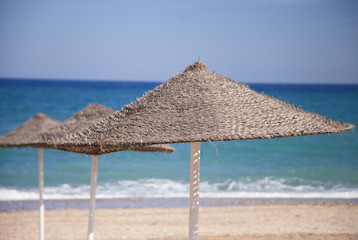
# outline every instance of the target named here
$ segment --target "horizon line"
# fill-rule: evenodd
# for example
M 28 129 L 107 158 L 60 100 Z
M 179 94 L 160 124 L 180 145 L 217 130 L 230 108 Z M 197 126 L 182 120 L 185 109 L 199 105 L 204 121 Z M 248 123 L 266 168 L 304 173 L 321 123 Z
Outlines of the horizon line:
M 62 78 L 64 79 L 58 78 L 34 78 L 12 77 L 0 77 L 0 81 L 10 80 L 19 81 L 54 81 L 75 82 L 109 82 L 113 83 L 118 82 L 125 82 L 158 83 L 162 83 L 168 80 L 137 80 L 133 79 L 129 80 L 119 79 L 74 79 Z M 242 82 L 233 80 L 236 82 L 247 84 L 285 84 L 300 85 L 298 84 L 305 85 L 358 85 L 358 82 L 255 82 Z

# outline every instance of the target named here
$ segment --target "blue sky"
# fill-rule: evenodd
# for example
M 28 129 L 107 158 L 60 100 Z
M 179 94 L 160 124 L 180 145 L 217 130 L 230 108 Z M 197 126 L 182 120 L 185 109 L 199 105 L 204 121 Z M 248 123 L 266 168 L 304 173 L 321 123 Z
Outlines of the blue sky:
M 336 0 L 255 0 L 240 1 L 220 0 L 194 1 L 182 0 L 124 1 L 114 0 L 94 1 L 86 0 L 36 1 L 0 0 L 0 78 L 82 79 L 87 80 L 142 80 L 165 81 L 199 58 L 211 70 L 240 82 L 331 83 L 358 83 L 358 1 Z

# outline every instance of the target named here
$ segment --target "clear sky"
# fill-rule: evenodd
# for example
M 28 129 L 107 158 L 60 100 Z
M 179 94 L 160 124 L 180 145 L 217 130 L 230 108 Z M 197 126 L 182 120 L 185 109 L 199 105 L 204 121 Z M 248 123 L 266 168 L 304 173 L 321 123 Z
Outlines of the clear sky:
M 238 81 L 249 83 L 255 82 L 358 83 L 358 1 L 338 0 L 216 0 L 127 0 L 105 0 L 101 1 L 81 0 L 39 1 L 21 0 L 0 0 L 0 78 L 82 79 L 87 80 L 144 80 L 163 81 L 184 70 L 186 66 L 199 59 L 211 70 Z

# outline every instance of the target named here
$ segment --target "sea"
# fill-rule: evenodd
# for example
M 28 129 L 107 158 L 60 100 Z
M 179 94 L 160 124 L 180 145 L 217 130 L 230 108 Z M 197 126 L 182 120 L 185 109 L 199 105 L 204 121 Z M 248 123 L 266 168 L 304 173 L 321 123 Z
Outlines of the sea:
M 260 199 L 293 199 L 307 201 L 311 199 L 332 199 L 358 203 L 358 131 L 354 129 L 349 132 L 275 139 L 217 142 L 201 142 L 201 159 L 200 196 L 207 201 L 211 199 L 232 200 L 244 199 L 254 201 Z M 140 97 L 160 84 L 160 82 L 122 81 L 89 81 L 0 79 L 0 135 L 4 135 L 14 129 L 37 113 L 42 112 L 57 120 L 64 121 L 90 104 L 96 103 L 118 110 Z M 171 200 L 185 199 L 189 198 L 190 143 L 171 144 L 176 149 L 176 153 L 150 153 L 130 151 L 123 151 L 99 156 L 98 166 L 97 201 L 129 200 L 137 199 L 161 199 L 159 205 Z M 358 85 L 350 84 L 250 84 L 250 88 L 285 101 L 309 111 L 316 112 L 335 120 L 358 125 Z M 89 199 L 91 167 L 91 156 L 54 150 L 44 149 L 44 201 L 54 202 Z M 33 148 L 0 148 L 0 210 L 11 208 L 11 203 L 35 202 L 38 198 L 38 150 Z

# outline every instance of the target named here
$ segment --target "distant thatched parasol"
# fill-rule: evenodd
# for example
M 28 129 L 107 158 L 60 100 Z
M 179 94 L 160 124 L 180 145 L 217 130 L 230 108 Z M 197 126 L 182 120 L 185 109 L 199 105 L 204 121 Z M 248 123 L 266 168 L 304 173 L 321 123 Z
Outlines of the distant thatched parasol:
M 53 119 L 43 113 L 37 113 L 31 118 L 27 121 L 9 133 L 4 136 L 0 136 L 0 147 L 26 147 L 31 146 L 32 139 L 36 139 L 36 136 L 38 136 L 39 132 L 43 132 L 48 130 L 61 124 L 61 122 Z M 44 240 L 44 213 L 43 190 L 44 183 L 43 178 L 43 151 L 40 145 L 38 149 L 39 155 L 39 201 L 40 223 L 40 240 Z
M 306 111 L 279 100 L 257 92 L 245 85 L 209 71 L 204 64 L 196 62 L 192 65 L 188 66 L 183 73 L 178 74 L 137 100 L 98 123 L 90 126 L 86 129 L 54 142 L 54 147 L 73 151 L 84 152 L 88 150 L 97 154 L 110 151 L 112 147 L 128 149 L 149 144 L 192 142 L 191 153 L 190 216 L 189 239 L 196 239 L 198 232 L 198 220 L 200 141 L 220 141 L 254 139 L 289 137 L 305 135 L 342 132 L 352 129 L 353 125 L 334 121 L 318 114 Z
M 28 144 L 34 147 L 45 147 L 52 148 L 48 143 L 49 142 L 65 136 L 71 133 L 82 130 L 88 126 L 101 120 L 115 112 L 114 110 L 98 104 L 91 104 L 82 110 L 76 113 L 70 118 L 60 124 L 57 125 L 52 128 L 40 132 L 31 139 L 30 139 Z
M 12 131 L 5 135 L 0 137 L 0 147 L 25 147 L 29 146 L 30 140 L 35 137 L 41 132 L 50 129 L 59 125 L 60 121 L 53 119 L 43 113 L 37 113 L 31 118 Z
M 111 114 L 115 113 L 115 111 L 107 107 L 97 104 L 91 104 L 82 110 L 76 113 L 70 118 L 59 125 L 46 131 L 41 133 L 31 140 L 31 146 L 36 147 L 44 146 L 48 148 L 55 148 L 52 144 L 48 144 L 52 141 L 57 141 L 62 138 L 72 133 L 80 131 L 85 129 L 89 126 L 102 120 L 109 116 Z M 163 144 L 158 144 L 156 145 L 140 146 L 130 149 L 124 149 L 121 147 L 111 146 L 109 147 L 110 151 L 103 150 L 102 153 L 114 152 L 122 150 L 129 150 L 149 152 L 167 152 L 171 153 L 175 151 L 173 147 Z M 98 151 L 91 151 L 91 146 L 85 146 L 86 151 L 76 151 L 76 149 L 61 149 L 66 151 L 82 153 L 93 155 L 98 155 Z
M 48 143 L 49 141 L 53 141 L 58 138 L 63 137 L 71 133 L 82 130 L 88 126 L 103 119 L 116 111 L 98 104 L 93 104 L 88 106 L 84 109 L 76 113 L 70 118 L 62 123 L 47 116 L 46 114 L 38 113 L 33 117 L 5 136 L 0 137 L 0 147 L 34 147 L 39 149 L 39 187 L 40 209 L 40 239 L 44 240 L 44 213 L 43 190 L 44 183 L 43 178 L 43 152 L 42 148 L 53 148 Z M 154 145 L 142 146 L 132 150 L 137 151 L 174 153 L 175 149 L 169 145 L 165 144 L 158 144 Z M 112 152 L 123 149 L 112 148 Z
M 53 146 L 47 143 L 51 141 L 55 141 L 58 139 L 74 132 L 80 131 L 93 124 L 100 121 L 116 111 L 98 104 L 93 104 L 76 113 L 70 118 L 59 125 L 53 128 L 41 133 L 32 139 L 30 145 L 34 147 L 42 147 L 53 148 Z M 84 153 L 94 155 L 92 158 L 91 189 L 90 204 L 90 215 L 89 222 L 88 239 L 93 239 L 93 224 L 95 205 L 95 192 L 96 190 L 98 157 L 96 151 L 92 152 L 90 151 L 91 147 L 86 147 L 87 151 L 85 152 L 77 151 L 73 151 L 70 149 L 62 149 L 67 151 Z M 176 152 L 174 148 L 166 144 L 158 144 L 154 145 L 138 146 L 131 149 L 124 149 L 120 147 L 111 146 L 109 152 L 113 152 L 123 150 L 127 150 L 151 152 L 160 152 L 171 153 Z M 105 149 L 102 153 L 106 153 Z

